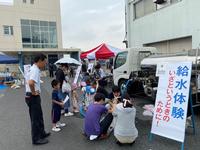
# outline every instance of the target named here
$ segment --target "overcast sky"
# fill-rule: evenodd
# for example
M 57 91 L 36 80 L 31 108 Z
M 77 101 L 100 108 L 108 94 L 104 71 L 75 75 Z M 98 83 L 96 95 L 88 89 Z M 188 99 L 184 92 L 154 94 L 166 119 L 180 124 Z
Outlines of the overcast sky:
M 124 16 L 124 0 L 61 0 L 61 10 L 62 26 L 62 30 L 63 44 L 64 48 L 75 47 L 80 48 L 85 51 L 91 49 L 95 47 L 103 42 L 119 48 L 123 48 L 126 46 L 122 42 L 124 38 L 125 33 L 124 21 L 125 23 Z
M 60 0 L 61 4 L 61 12 L 62 28 L 62 32 L 63 44 L 64 48 L 74 47 L 79 48 L 84 51 L 91 49 L 104 42 L 112 46 L 120 48 L 124 48 L 126 46 L 122 42 L 124 39 L 125 33 L 125 29 L 124 8 L 125 8 L 124 4 L 124 0 Z M 0 3 L 5 2 L 8 4 L 13 2 L 13 0 L 0 0 Z

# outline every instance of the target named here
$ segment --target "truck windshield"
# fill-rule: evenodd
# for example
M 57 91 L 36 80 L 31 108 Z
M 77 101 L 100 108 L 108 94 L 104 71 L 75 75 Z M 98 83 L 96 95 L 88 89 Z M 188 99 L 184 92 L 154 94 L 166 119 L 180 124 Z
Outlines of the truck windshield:
M 123 52 L 119 53 L 116 57 L 114 65 L 114 69 L 115 69 L 121 66 L 126 63 L 127 57 L 128 52 Z

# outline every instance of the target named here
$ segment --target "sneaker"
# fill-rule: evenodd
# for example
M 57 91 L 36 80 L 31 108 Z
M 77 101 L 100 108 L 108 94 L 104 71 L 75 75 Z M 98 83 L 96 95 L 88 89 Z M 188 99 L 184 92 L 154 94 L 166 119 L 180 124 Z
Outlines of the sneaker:
M 74 113 L 78 113 L 79 111 L 78 110 L 74 110 Z
M 57 128 L 63 127 L 67 125 L 64 123 L 58 122 L 56 125 Z
M 57 132 L 59 132 L 61 129 L 57 127 L 53 127 L 52 130 L 52 131 Z
M 73 116 L 74 114 L 70 112 L 64 114 L 65 117 L 69 116 Z

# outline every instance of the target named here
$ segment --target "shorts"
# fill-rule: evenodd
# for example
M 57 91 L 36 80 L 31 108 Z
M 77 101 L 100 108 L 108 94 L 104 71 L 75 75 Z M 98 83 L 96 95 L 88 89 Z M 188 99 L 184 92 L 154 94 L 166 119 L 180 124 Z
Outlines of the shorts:
M 53 107 L 52 112 L 52 123 L 58 123 L 56 122 L 60 121 L 61 115 L 61 109 L 54 109 Z

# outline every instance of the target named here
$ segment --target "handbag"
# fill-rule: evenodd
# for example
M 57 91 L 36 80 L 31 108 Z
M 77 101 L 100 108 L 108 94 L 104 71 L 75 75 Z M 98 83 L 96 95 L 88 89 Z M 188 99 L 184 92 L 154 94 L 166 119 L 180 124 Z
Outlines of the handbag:
M 63 93 L 67 92 L 67 93 L 71 92 L 71 86 L 68 82 L 64 81 L 63 80 L 62 91 Z

